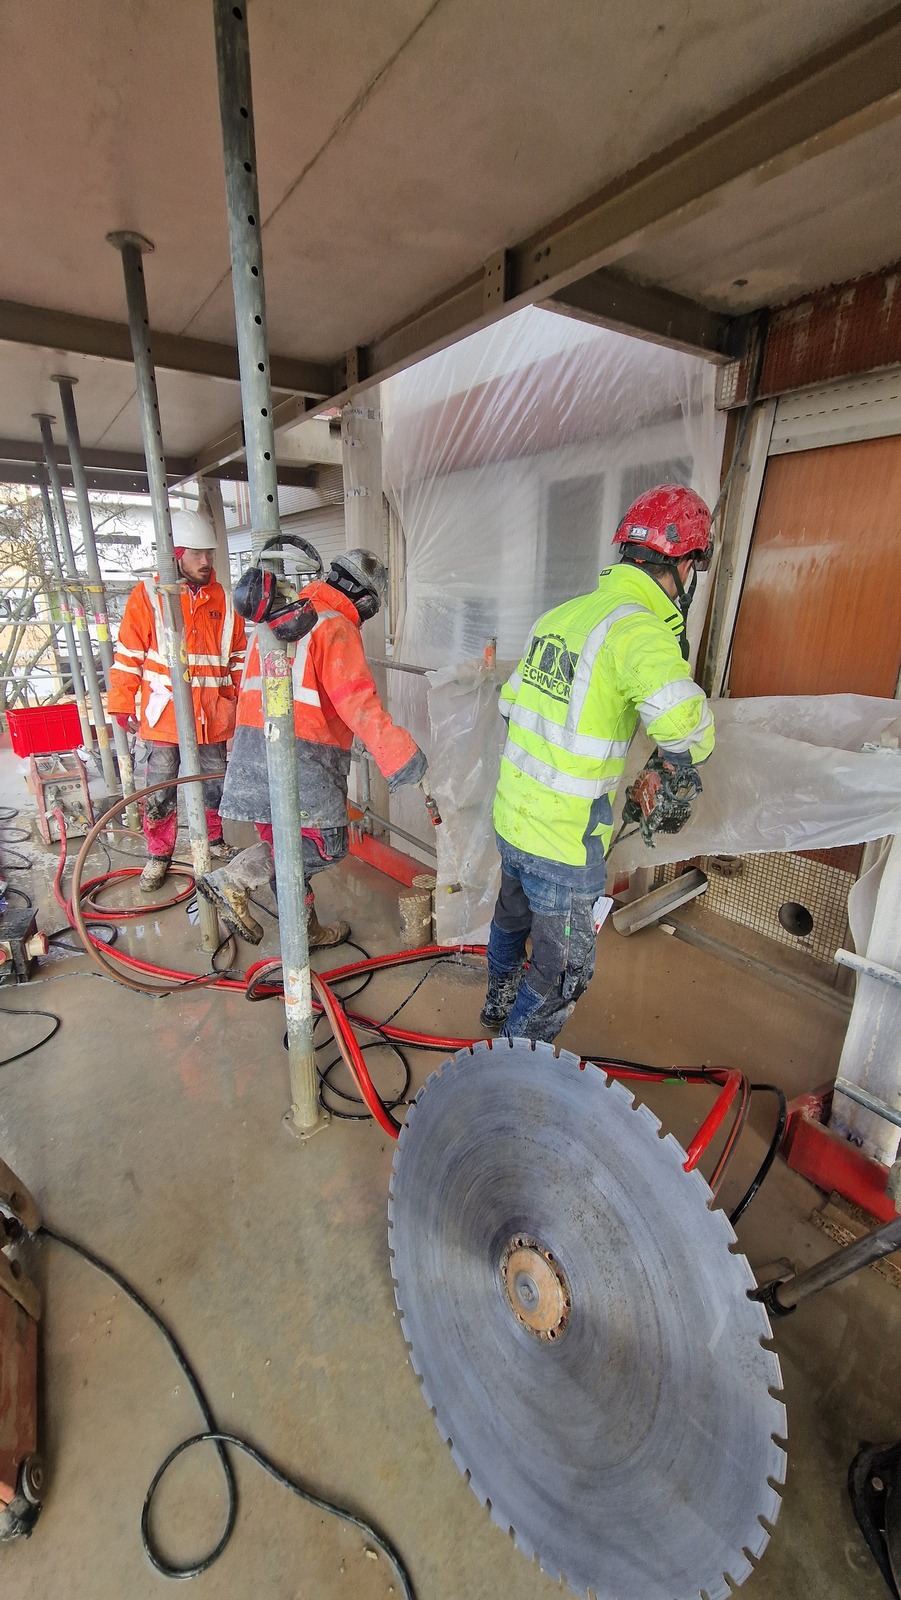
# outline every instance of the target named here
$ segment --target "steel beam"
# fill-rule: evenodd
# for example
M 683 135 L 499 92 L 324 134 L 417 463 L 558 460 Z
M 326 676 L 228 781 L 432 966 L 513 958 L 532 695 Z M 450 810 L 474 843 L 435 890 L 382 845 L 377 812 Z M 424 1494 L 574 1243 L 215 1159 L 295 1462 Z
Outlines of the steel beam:
M 615 272 L 602 269 L 558 290 L 554 296 L 538 303 L 543 308 L 686 352 L 724 362 L 739 358 L 744 352 L 749 322 L 747 318 L 726 316 L 712 311 L 680 295 L 652 286 L 639 284 Z
M 140 236 L 126 231 L 108 235 L 109 242 L 120 252 L 124 276 L 141 427 L 151 499 L 165 636 L 165 654 L 169 668 L 182 776 L 199 775 L 200 768 L 193 698 L 185 648 L 181 595 L 165 478 L 163 446 L 142 255 L 151 246 Z M 211 870 L 211 859 L 201 784 L 186 785 L 186 807 L 194 873 L 196 878 Z M 201 896 L 197 896 L 202 947 L 214 953 L 219 946 L 218 921 L 214 908 Z
M 0 340 L 9 343 L 131 363 L 132 351 L 128 325 L 0 299 Z M 155 366 L 160 369 L 238 382 L 239 376 L 237 352 L 233 347 L 178 334 L 154 332 Z M 270 361 L 273 387 L 320 398 L 327 396 L 333 386 L 331 368 L 299 357 L 273 356 Z
M 213 11 L 231 262 L 241 380 L 241 391 L 254 549 L 280 531 L 270 369 L 267 347 L 266 307 L 246 7 L 233 5 L 230 0 L 213 0 Z M 267 771 L 279 905 L 279 922 L 291 1095 L 286 1124 L 303 1139 L 327 1124 L 328 1116 L 321 1110 L 313 1038 L 313 1024 L 291 662 L 284 644 L 263 624 L 256 633 L 262 665 Z
M 88 477 L 89 488 L 98 490 L 133 487 L 139 492 L 148 493 L 145 460 L 141 453 L 82 447 L 81 460 Z M 41 475 L 33 469 L 43 461 L 42 447 L 32 441 L 0 437 L 0 482 L 38 483 Z M 319 480 L 319 466 L 276 462 L 279 486 L 315 488 Z M 165 476 L 170 485 L 201 475 L 195 458 L 166 454 L 165 459 Z M 230 481 L 247 481 L 246 461 L 236 459 L 219 465 L 203 475 Z M 57 460 L 63 487 L 75 487 L 67 450 L 57 447 Z M 239 446 L 243 452 L 243 432 Z

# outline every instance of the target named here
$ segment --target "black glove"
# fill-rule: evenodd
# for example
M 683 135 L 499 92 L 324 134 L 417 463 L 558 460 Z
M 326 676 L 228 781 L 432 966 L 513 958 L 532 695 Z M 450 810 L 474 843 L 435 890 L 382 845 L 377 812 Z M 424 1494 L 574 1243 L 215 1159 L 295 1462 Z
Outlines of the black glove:
M 418 784 L 425 775 L 428 769 L 427 757 L 418 746 L 413 756 L 398 770 L 387 777 L 387 782 L 389 793 L 393 793 L 398 787 L 411 784 Z

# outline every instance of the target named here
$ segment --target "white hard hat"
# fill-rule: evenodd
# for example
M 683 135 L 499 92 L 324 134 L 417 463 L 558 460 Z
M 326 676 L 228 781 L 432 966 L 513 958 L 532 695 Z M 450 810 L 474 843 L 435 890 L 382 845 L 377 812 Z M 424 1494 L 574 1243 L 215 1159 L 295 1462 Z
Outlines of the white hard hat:
M 216 550 L 216 535 L 211 521 L 196 510 L 172 510 L 171 518 L 174 547 L 192 550 Z

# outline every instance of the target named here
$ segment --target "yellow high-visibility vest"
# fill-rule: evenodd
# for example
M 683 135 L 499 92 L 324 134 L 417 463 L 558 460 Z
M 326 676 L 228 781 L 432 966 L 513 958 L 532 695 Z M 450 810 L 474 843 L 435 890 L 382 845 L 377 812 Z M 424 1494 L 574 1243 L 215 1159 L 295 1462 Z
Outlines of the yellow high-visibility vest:
M 680 648 L 684 622 L 677 608 L 647 571 L 627 563 L 602 571 L 596 591 L 572 599 L 542 616 L 535 624 L 518 667 L 501 691 L 500 708 L 509 723 L 494 806 L 496 833 L 519 850 L 576 867 L 596 862 L 609 846 L 612 830 L 611 806 L 639 718 L 661 751 L 689 756 L 696 765 L 709 757 L 714 745 L 713 721 L 704 691 L 694 682 Z

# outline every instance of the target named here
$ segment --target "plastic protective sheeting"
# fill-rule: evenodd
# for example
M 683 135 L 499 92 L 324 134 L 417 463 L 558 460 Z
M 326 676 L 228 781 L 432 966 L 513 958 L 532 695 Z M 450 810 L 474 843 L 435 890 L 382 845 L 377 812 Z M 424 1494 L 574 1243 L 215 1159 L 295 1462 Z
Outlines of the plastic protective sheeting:
M 611 880 L 632 868 L 661 865 L 701 855 L 743 854 L 829 848 L 877 839 L 901 831 L 901 703 L 851 695 L 714 700 L 712 706 L 717 732 L 715 752 L 702 769 L 704 789 L 690 823 L 677 835 L 657 834 L 654 849 L 646 848 L 637 835 L 624 839 L 612 850 L 608 869 Z M 448 942 L 478 940 L 485 935 L 499 880 L 491 812 L 505 728 L 497 710 L 497 683 L 483 663 L 470 662 L 430 675 L 429 708 L 432 721 L 432 784 L 446 823 L 439 834 L 439 890 L 436 903 L 439 938 Z M 626 786 L 650 753 L 650 742 L 640 733 L 634 741 L 616 808 L 618 815 Z
M 612 538 L 622 514 L 638 493 L 663 480 L 690 484 L 712 505 L 717 493 L 723 421 L 714 408 L 714 367 L 703 360 L 531 307 L 392 378 L 381 386 L 384 485 L 401 535 L 394 565 L 404 571 L 403 608 L 394 648 L 398 660 L 435 669 L 482 657 L 488 639 L 496 639 L 498 658 L 516 662 L 535 618 L 561 601 L 594 588 L 601 568 L 613 558 Z M 424 686 L 413 677 L 390 673 L 390 710 L 426 750 L 433 765 L 444 760 L 429 727 Z M 392 798 L 392 814 L 400 825 L 429 841 L 431 831 L 416 796 L 402 793 Z M 703 625 L 705 578 L 692 611 L 691 634 L 697 640 Z
M 501 872 L 490 814 L 497 778 L 503 726 L 497 708 L 497 684 L 494 672 L 482 662 L 470 661 L 429 674 L 428 703 L 433 752 L 430 765 L 430 783 L 444 821 L 436 831 L 438 847 L 438 885 L 435 898 L 437 939 L 442 943 L 486 942 Z
M 839 1074 L 894 1107 L 901 1110 L 901 1056 L 897 1042 L 901 1036 L 901 990 L 881 980 L 858 974 L 854 1002 L 840 1062 Z M 895 837 L 872 868 L 859 879 L 849 894 L 849 920 L 857 953 L 901 973 L 901 839 Z M 868 1155 L 890 1166 L 898 1154 L 901 1137 L 898 1127 L 861 1107 L 837 1090 L 833 1098 L 830 1125 L 863 1147 Z
M 704 789 L 690 821 L 678 835 L 657 834 L 653 850 L 646 848 L 638 835 L 623 839 L 611 854 L 616 871 L 686 860 L 697 855 L 778 852 L 830 848 L 878 839 L 901 829 L 901 703 L 851 694 L 712 701 L 717 745 L 701 772 Z M 619 796 L 652 749 L 644 736 L 634 742 Z

